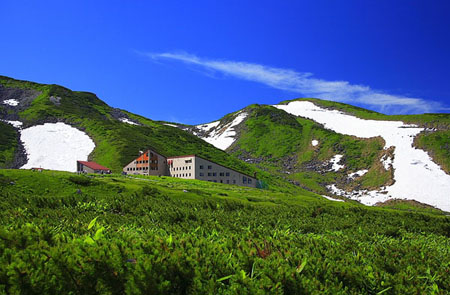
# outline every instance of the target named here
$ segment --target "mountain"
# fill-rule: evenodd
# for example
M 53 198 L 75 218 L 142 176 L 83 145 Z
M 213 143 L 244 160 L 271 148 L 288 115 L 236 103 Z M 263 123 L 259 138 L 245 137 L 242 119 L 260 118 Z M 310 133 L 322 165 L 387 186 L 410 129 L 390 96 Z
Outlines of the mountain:
M 179 126 L 193 134 L 243 160 L 273 174 L 279 175 L 304 188 L 320 194 L 345 197 L 357 200 L 368 205 L 372 205 L 392 199 L 411 199 L 450 211 L 450 178 L 449 174 L 450 162 L 450 114 L 395 115 L 389 116 L 349 105 L 315 99 L 298 99 L 283 102 L 278 105 L 251 105 L 239 111 L 229 114 L 214 122 L 192 126 Z
M 109 106 L 92 93 L 73 91 L 61 86 L 40 84 L 0 76 L 0 167 L 25 168 L 40 167 L 70 171 L 75 171 L 75 160 L 87 158 L 118 172 L 137 155 L 139 151 L 151 147 L 168 156 L 187 154 L 196 154 L 248 174 L 257 173 L 258 177 L 272 189 L 312 195 L 319 194 L 327 197 L 355 200 L 367 205 L 374 205 L 397 199 L 406 199 L 450 211 L 450 114 L 430 114 L 389 116 L 349 105 L 316 99 L 299 99 L 281 102 L 277 105 L 251 105 L 241 110 L 229 114 L 214 122 L 192 126 L 168 122 L 156 121 Z
M 111 169 L 113 172 L 120 173 L 123 167 L 135 158 L 141 150 L 151 147 L 167 156 L 195 154 L 251 175 L 257 173 L 258 178 L 270 185 L 273 189 L 288 190 L 298 192 L 303 191 L 279 177 L 273 176 L 220 150 L 191 134 L 162 122 L 155 121 L 126 111 L 110 107 L 93 93 L 73 91 L 59 85 L 49 85 L 17 80 L 0 75 L 0 168 L 31 168 L 36 165 L 57 170 L 76 171 L 76 160 L 81 160 L 85 157 Z

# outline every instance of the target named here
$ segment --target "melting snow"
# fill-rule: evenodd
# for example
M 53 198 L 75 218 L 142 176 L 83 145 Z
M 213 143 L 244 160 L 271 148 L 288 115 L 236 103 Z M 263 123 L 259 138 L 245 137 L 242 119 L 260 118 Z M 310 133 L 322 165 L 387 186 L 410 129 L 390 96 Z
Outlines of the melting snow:
M 220 121 L 216 121 L 208 124 L 204 124 L 196 126 L 198 128 L 209 133 L 207 137 L 203 137 L 202 139 L 220 149 L 224 150 L 231 146 L 235 139 L 234 137 L 236 134 L 234 127 L 241 123 L 247 116 L 247 112 L 240 112 L 231 123 L 229 123 L 219 129 L 218 129 Z
M 163 123 L 163 125 L 174 127 L 179 127 L 176 125 L 167 123 Z
M 132 121 L 127 118 L 119 118 L 120 121 L 131 125 L 140 125 Z
M 367 173 L 369 171 L 365 169 L 362 170 L 360 170 L 356 172 L 352 173 L 348 175 L 348 178 L 352 179 L 356 177 L 360 177 Z
M 308 101 L 295 101 L 285 105 L 276 105 L 274 106 L 294 115 L 305 117 L 322 124 L 327 128 L 340 133 L 365 138 L 380 136 L 386 141 L 385 149 L 395 146 L 393 163 L 395 184 L 379 191 L 362 192 L 360 197 L 350 197 L 356 198 L 366 205 L 372 205 L 378 202 L 382 202 L 392 198 L 401 199 L 411 199 L 437 207 L 445 211 L 450 211 L 450 177 L 435 163 L 431 159 L 425 151 L 412 147 L 414 137 L 424 129 L 398 121 L 387 121 L 365 120 L 334 110 L 330 110 L 319 107 Z
M 220 121 L 217 121 L 209 123 L 195 126 L 197 127 L 197 128 L 202 130 L 206 132 L 212 131 L 210 130 L 214 128 L 215 128 L 219 125 Z
M 19 103 L 19 101 L 15 99 L 7 99 L 9 100 L 4 100 L 3 103 L 4 104 L 12 106 L 17 106 Z
M 393 163 L 393 162 L 392 158 L 386 155 L 384 155 L 380 160 L 383 165 L 385 169 L 385 170 L 389 170 Z
M 23 123 L 19 121 L 15 121 L 1 120 L 2 121 L 12 125 L 16 128 L 22 128 L 20 127 L 24 124 Z
M 332 198 L 328 196 L 324 195 L 321 196 L 329 200 L 334 201 L 340 202 L 344 202 L 344 200 Z
M 312 140 L 311 144 L 313 145 L 311 146 L 317 146 L 319 144 L 318 140 Z
M 338 164 L 341 160 L 343 156 L 343 155 L 336 154 L 330 161 L 331 164 L 332 162 L 332 166 L 331 171 L 337 171 L 345 167 L 344 165 Z
M 41 167 L 47 169 L 76 172 L 76 160 L 86 161 L 89 155 L 95 147 L 95 145 L 91 138 L 83 132 L 75 128 L 63 123 L 47 123 L 27 128 L 21 131 L 21 140 L 24 144 L 25 149 L 28 156 L 28 162 L 20 168 L 27 169 L 34 167 Z

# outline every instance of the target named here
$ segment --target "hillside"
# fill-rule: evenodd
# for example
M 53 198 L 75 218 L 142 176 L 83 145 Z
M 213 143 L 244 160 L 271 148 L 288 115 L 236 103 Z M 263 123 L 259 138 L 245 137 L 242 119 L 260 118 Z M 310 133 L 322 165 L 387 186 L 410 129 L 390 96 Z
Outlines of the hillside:
M 251 175 L 256 172 L 259 178 L 270 184 L 273 189 L 292 190 L 299 190 L 282 179 L 273 176 L 233 157 L 198 138 L 177 128 L 130 113 L 126 111 L 110 107 L 94 94 L 85 92 L 73 91 L 58 85 L 46 85 L 0 76 L 0 124 L 2 140 L 0 146 L 0 168 L 20 168 L 28 161 L 21 144 L 19 135 L 26 136 L 25 131 L 37 126 L 42 128 L 33 133 L 48 133 L 61 132 L 61 137 L 68 137 L 65 142 L 65 146 L 53 152 L 53 157 L 49 157 L 53 151 L 42 151 L 39 142 L 39 135 L 31 134 L 29 139 L 36 142 L 34 147 L 45 154 L 38 156 L 38 163 L 42 163 L 41 156 L 47 158 L 51 161 L 57 161 L 58 154 L 73 153 L 86 146 L 86 141 L 70 150 L 74 136 L 73 133 L 79 130 L 85 132 L 95 144 L 93 151 L 88 153 L 90 159 L 110 168 L 115 172 L 121 172 L 122 168 L 136 157 L 139 151 L 151 147 L 167 156 L 195 154 Z M 46 123 L 57 123 L 64 123 L 77 129 L 69 129 L 62 125 L 42 125 Z M 75 168 L 75 160 L 70 165 Z
M 135 179 L 122 176 L 78 176 L 71 173 L 54 171 L 34 172 L 23 170 L 0 170 L 0 287 L 0 292 L 8 294 L 237 294 L 447 294 L 450 290 L 450 254 L 449 250 L 450 218 L 433 209 L 402 206 L 400 210 L 386 208 L 366 207 L 356 203 L 332 202 L 318 196 L 306 196 L 166 177 L 142 177 Z
M 188 127 L 180 126 L 210 143 L 260 168 L 283 177 L 291 182 L 320 194 L 324 194 L 347 197 L 371 205 L 393 199 L 411 199 L 450 211 L 450 179 L 448 171 L 450 156 L 450 114 L 434 114 L 389 116 L 348 105 L 314 99 L 298 99 L 284 102 L 274 106 L 260 105 L 252 105 L 241 110 L 230 114 L 215 122 Z

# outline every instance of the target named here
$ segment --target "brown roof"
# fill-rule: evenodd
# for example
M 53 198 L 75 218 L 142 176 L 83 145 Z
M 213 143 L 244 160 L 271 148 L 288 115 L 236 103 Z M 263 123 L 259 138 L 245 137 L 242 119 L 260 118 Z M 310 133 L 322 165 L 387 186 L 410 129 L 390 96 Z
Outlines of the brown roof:
M 103 166 L 95 162 L 81 161 L 76 161 L 79 163 L 92 169 L 97 170 L 102 170 L 109 171 L 110 169 Z

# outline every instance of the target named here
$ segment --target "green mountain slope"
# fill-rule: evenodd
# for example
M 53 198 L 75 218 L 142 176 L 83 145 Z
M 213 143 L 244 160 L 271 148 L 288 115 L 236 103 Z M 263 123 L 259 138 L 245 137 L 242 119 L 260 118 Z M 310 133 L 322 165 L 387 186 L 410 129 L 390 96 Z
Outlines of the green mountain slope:
M 111 168 L 113 172 L 121 172 L 122 167 L 134 159 L 139 151 L 151 147 L 167 156 L 195 154 L 251 175 L 256 172 L 259 178 L 276 187 L 288 190 L 296 188 L 280 178 L 274 177 L 269 174 L 239 160 L 205 142 L 197 137 L 179 129 L 122 110 L 111 108 L 94 94 L 85 92 L 73 91 L 57 85 L 47 85 L 17 80 L 6 77 L 0 76 L 0 100 L 9 99 L 18 99 L 21 103 L 16 107 L 9 107 L 3 104 L 0 108 L 0 119 L 15 120 L 22 122 L 24 128 L 47 122 L 64 122 L 86 132 L 95 142 L 96 146 L 89 158 L 107 167 Z M 2 123 L 0 127 L 5 138 L 0 147 L 0 167 L 13 167 L 14 154 L 17 150 L 18 133 L 9 125 Z M 119 118 L 124 118 L 138 125 L 121 122 Z
M 312 120 L 292 115 L 275 107 L 264 105 L 251 105 L 240 111 L 229 114 L 219 120 L 218 126 L 213 130 L 224 130 L 231 121 L 240 113 L 248 114 L 243 122 L 234 127 L 236 134 L 234 143 L 226 149 L 227 152 L 270 173 L 278 175 L 294 183 L 312 191 L 323 194 L 327 192 L 326 185 L 337 184 L 348 191 L 365 189 L 371 190 L 392 184 L 393 180 L 393 169 L 384 167 L 381 160 L 393 155 L 391 149 L 384 150 L 384 141 L 381 137 L 365 139 L 339 134 L 324 128 Z M 395 120 L 418 125 L 427 129 L 416 137 L 415 145 L 427 151 L 433 158 L 448 174 L 450 165 L 450 114 L 397 115 L 390 116 L 345 104 L 315 99 L 298 99 L 310 101 L 322 107 L 341 111 L 364 119 L 383 120 Z M 332 171 L 330 161 L 336 155 L 342 155 L 340 162 L 345 168 L 338 171 Z M 201 125 L 187 129 L 203 138 L 215 133 L 203 130 L 199 132 Z M 368 170 L 363 176 L 356 176 L 349 180 L 348 174 Z M 291 102 L 285 101 L 280 104 Z

